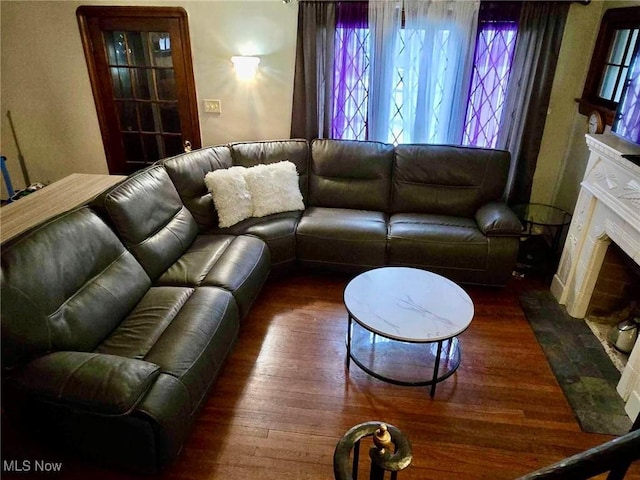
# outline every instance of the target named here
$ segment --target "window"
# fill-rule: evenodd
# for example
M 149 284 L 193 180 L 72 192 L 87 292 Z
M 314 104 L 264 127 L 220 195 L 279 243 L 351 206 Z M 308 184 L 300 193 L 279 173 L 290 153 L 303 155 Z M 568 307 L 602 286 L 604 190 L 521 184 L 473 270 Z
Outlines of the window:
M 588 115 L 594 110 L 599 110 L 607 124 L 611 125 L 617 105 L 620 100 L 633 53 L 639 42 L 640 32 L 640 7 L 608 9 L 603 16 L 582 96 L 578 101 L 580 114 Z
M 335 55 L 334 85 L 336 86 L 333 99 L 332 138 L 356 140 L 365 140 L 367 136 L 367 112 L 369 67 L 370 63 L 369 42 L 369 31 L 367 25 L 367 9 L 356 3 L 341 2 L 336 14 Z
M 616 102 L 619 102 L 627 72 L 638 36 L 639 28 L 633 29 L 620 29 L 616 30 L 610 46 L 609 53 L 606 59 L 598 93 L 599 98 Z
M 442 143 L 442 134 L 447 128 L 446 115 L 439 112 L 451 101 L 450 70 L 460 47 L 452 41 L 454 33 L 449 25 L 443 24 L 427 37 L 423 29 L 405 28 L 405 22 L 394 40 L 395 49 L 388 109 L 388 132 L 385 141 L 395 144 L 419 141 Z M 516 2 L 504 2 L 500 8 L 500 14 L 496 14 L 495 3 L 489 8 L 481 9 L 475 45 L 474 62 L 467 108 L 459 116 L 464 118 L 464 131 L 456 143 L 495 148 L 515 46 L 520 5 Z M 332 138 L 362 140 L 370 139 L 368 121 L 371 48 L 366 10 L 344 12 L 344 6 L 336 11 L 335 57 Z M 429 59 L 435 59 L 429 84 L 424 88 L 418 84 L 424 76 L 424 47 L 429 41 Z M 424 94 L 425 88 L 431 94 L 426 114 L 416 107 L 417 97 Z M 420 138 L 411 131 L 419 123 L 423 124 Z M 426 115 L 432 117 L 423 122 L 416 121 L 416 116 Z M 349 1 L 337 4 L 349 6 Z
M 496 147 L 499 128 L 506 97 L 508 80 L 510 75 L 517 34 L 517 23 L 513 21 L 489 21 L 480 23 L 476 46 L 473 73 L 463 139 L 463 144 L 492 148 Z
M 640 143 L 640 48 L 637 46 L 631 62 L 621 98 L 614 123 L 611 130 L 624 138 L 639 145 Z

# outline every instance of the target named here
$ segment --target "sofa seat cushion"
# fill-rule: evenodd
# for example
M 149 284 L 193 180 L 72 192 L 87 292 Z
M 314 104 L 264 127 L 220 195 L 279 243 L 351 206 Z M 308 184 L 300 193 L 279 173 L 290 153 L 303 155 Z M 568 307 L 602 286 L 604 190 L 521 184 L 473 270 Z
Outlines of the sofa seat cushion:
M 180 258 L 168 269 L 162 274 L 155 284 L 159 286 L 213 286 L 220 287 L 231 292 L 234 296 L 239 307 L 242 319 L 247 314 L 253 301 L 258 295 L 269 272 L 269 252 L 265 243 L 258 238 L 246 235 L 242 236 L 218 235 L 200 235 Z
M 390 217 L 388 260 L 389 264 L 396 265 L 414 265 L 427 268 L 445 267 L 450 268 L 485 270 L 487 266 L 488 244 L 487 238 L 481 233 L 473 219 L 440 215 L 420 214 L 395 214 Z
M 140 303 L 98 348 L 96 352 L 143 360 L 159 366 L 161 373 L 175 377 L 185 386 L 189 401 L 189 411 L 194 412 L 202 400 L 235 339 L 239 326 L 239 316 L 236 302 L 230 292 L 216 287 L 165 287 L 152 287 Z
M 332 266 L 342 270 L 355 271 L 385 265 L 385 259 L 387 228 L 386 216 L 383 212 L 334 208 L 310 207 L 304 213 L 298 225 L 296 235 L 297 257 L 301 264 Z
M 264 217 L 253 217 L 240 222 L 229 228 L 221 229 L 216 228 L 208 230 L 207 233 L 235 235 L 247 234 L 256 236 L 265 242 L 268 246 L 271 257 L 271 264 L 272 270 L 278 269 L 295 263 L 296 256 L 295 243 L 295 236 L 296 228 L 303 212 L 299 211 L 291 211 L 271 215 Z
M 95 352 L 142 360 L 148 353 L 194 292 L 194 288 L 182 287 L 151 287 L 145 295 L 132 311 L 112 333 L 96 348 Z

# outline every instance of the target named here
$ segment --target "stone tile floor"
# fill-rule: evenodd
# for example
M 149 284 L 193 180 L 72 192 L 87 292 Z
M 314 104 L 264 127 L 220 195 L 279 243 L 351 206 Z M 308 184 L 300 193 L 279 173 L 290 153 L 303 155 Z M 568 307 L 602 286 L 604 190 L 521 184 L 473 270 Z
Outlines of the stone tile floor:
M 588 316 L 585 320 L 591 330 L 598 339 L 609 357 L 616 368 L 622 373 L 628 361 L 629 355 L 621 352 L 614 348 L 607 340 L 611 329 L 615 327 L 615 324 L 607 323 L 601 323 L 597 317 Z
M 523 310 L 582 429 L 587 432 L 620 435 L 627 433 L 632 424 L 624 409 L 624 402 L 615 390 L 621 375 L 605 351 L 601 343 L 592 332 L 584 320 L 572 318 L 561 305 L 559 305 L 548 290 L 530 290 L 522 292 L 520 299 Z

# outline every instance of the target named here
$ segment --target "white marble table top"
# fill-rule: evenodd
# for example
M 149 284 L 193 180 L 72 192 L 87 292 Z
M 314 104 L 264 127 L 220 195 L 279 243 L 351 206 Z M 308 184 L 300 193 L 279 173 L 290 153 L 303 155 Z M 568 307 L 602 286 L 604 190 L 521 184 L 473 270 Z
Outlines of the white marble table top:
M 432 342 L 446 339 L 459 335 L 469 326 L 474 314 L 473 302 L 464 290 L 453 282 L 441 276 L 424 270 L 402 267 L 384 267 L 365 272 L 350 281 L 344 292 L 344 300 L 347 310 L 355 320 L 368 330 L 391 339 L 414 342 Z

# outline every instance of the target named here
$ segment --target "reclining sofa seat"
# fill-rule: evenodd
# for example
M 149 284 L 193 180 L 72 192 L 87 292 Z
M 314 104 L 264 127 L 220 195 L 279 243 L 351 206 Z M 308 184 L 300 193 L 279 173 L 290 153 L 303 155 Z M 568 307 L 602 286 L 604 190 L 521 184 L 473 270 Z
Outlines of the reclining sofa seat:
M 204 234 L 253 235 L 265 241 L 270 251 L 272 273 L 279 274 L 292 270 L 296 262 L 295 238 L 296 228 L 302 212 L 298 211 L 284 212 L 257 218 L 249 218 L 227 228 L 219 228 L 217 214 L 210 195 L 204 182 L 205 175 L 209 172 L 233 166 L 251 167 L 260 164 L 269 164 L 287 160 L 295 164 L 299 177 L 299 186 L 306 205 L 308 176 L 309 150 L 307 140 L 292 140 L 233 143 L 229 145 L 210 147 L 172 157 L 161 161 L 174 184 L 182 200 L 197 222 L 199 233 Z
M 445 145 L 392 145 L 378 142 L 317 139 L 309 143 L 305 140 L 288 140 L 236 143 L 226 146 L 211 147 L 173 157 L 162 162 L 178 190 L 183 201 L 197 220 L 200 232 L 256 235 L 268 244 L 272 259 L 272 271 L 288 270 L 296 263 L 307 267 L 343 271 L 352 273 L 385 265 L 404 265 L 428 269 L 462 283 L 505 285 L 516 262 L 521 224 L 503 200 L 511 157 L 507 151 Z M 219 229 L 214 206 L 203 180 L 207 172 L 236 165 L 249 166 L 288 160 L 295 162 L 306 207 L 304 212 L 286 212 L 259 218 L 250 218 L 226 229 Z
M 138 260 L 156 285 L 169 286 L 216 286 L 231 291 L 238 305 L 241 318 L 245 317 L 258 294 L 268 274 L 270 266 L 269 249 L 258 237 L 246 235 L 199 235 L 197 225 L 189 209 L 185 207 L 165 168 L 158 164 L 132 175 L 124 182 L 105 192 L 92 203 L 93 207 L 110 222 L 127 247 Z
M 252 236 L 198 236 L 195 221 L 183 205 L 165 170 L 158 165 L 133 175 L 95 200 L 93 208 L 83 207 L 44 224 L 2 247 L 2 340 L 3 392 L 11 405 L 21 405 L 49 434 L 98 461 L 148 473 L 155 472 L 176 457 L 192 426 L 193 420 L 235 339 L 241 317 L 245 316 L 269 272 L 269 255 L 265 243 Z
M 396 146 L 390 209 L 387 264 L 392 265 L 414 266 L 432 271 L 461 283 L 475 283 L 489 285 L 504 285 L 512 273 L 517 257 L 521 224 L 503 200 L 510 164 L 510 152 L 500 150 L 446 145 L 405 145 Z
M 309 179 L 309 203 L 297 227 L 297 258 L 301 264 L 356 272 L 364 269 L 389 265 L 418 267 L 438 273 L 458 282 L 503 285 L 511 275 L 517 255 L 521 223 L 503 201 L 510 161 L 510 152 L 491 149 L 445 145 L 394 145 L 372 142 L 316 139 L 311 142 L 311 163 Z
M 219 288 L 153 287 L 148 274 L 99 216 L 86 206 L 44 225 L 2 248 L 2 337 L 3 393 L 9 407 L 18 406 L 56 442 L 68 443 L 72 448 L 98 461 L 144 472 L 153 472 L 175 457 L 192 425 L 194 408 L 202 394 L 204 379 L 194 378 L 195 370 L 207 369 L 213 375 L 225 351 L 202 355 L 202 361 L 194 363 L 194 356 L 204 350 L 203 339 L 188 345 L 178 339 L 188 331 L 201 331 L 202 339 L 216 337 L 219 347 L 231 343 L 238 327 L 238 309 L 230 292 Z
M 385 265 L 387 237 L 387 226 L 394 151 L 392 145 L 376 142 L 316 139 L 311 142 L 311 166 L 309 178 L 309 198 L 307 207 L 298 225 L 296 233 L 296 256 L 301 265 L 313 268 L 328 268 L 348 272 L 356 272 Z

